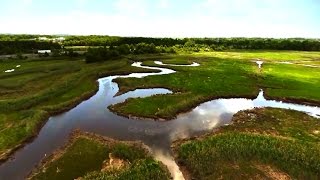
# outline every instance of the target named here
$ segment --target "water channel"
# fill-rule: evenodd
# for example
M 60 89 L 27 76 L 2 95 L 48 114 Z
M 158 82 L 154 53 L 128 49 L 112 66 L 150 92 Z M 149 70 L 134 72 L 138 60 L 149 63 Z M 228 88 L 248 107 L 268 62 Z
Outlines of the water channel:
M 0 166 L 0 179 L 24 179 L 28 174 L 41 160 L 66 143 L 71 132 L 76 129 L 94 133 L 120 140 L 137 140 L 141 141 L 150 147 L 156 158 L 168 166 L 170 171 L 175 179 L 183 179 L 181 172 L 171 156 L 170 147 L 171 142 L 177 139 L 186 138 L 204 133 L 223 125 L 229 124 L 233 115 L 241 110 L 252 109 L 256 107 L 276 107 L 301 111 L 318 118 L 320 117 L 320 108 L 311 106 L 301 105 L 270 100 L 265 100 L 262 89 L 255 100 L 241 98 L 231 99 L 219 99 L 206 102 L 198 106 L 188 113 L 180 114 L 177 118 L 170 121 L 157 121 L 133 118 L 131 119 L 117 115 L 109 110 L 108 106 L 122 102 L 128 98 L 145 97 L 160 94 L 168 94 L 173 92 L 165 88 L 143 89 L 139 89 L 125 93 L 119 96 L 115 96 L 119 89 L 117 83 L 111 81 L 116 78 L 126 78 L 130 77 L 141 78 L 154 75 L 161 75 L 175 73 L 175 71 L 167 68 L 153 67 L 144 66 L 139 62 L 131 64 L 134 66 L 149 69 L 161 70 L 161 72 L 155 73 L 134 73 L 127 75 L 111 76 L 99 79 L 99 89 L 97 93 L 89 99 L 81 103 L 69 111 L 56 116 L 50 117 L 37 136 L 33 141 L 17 151 L 13 156 L 13 158 L 7 161 Z M 200 65 L 194 62 L 189 68 Z M 164 65 L 158 61 L 155 63 Z

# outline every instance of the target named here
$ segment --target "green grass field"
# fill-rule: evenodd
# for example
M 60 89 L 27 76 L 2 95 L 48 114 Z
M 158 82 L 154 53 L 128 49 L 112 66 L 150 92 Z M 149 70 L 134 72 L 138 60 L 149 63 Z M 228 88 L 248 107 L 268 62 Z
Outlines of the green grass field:
M 132 142 L 120 142 L 91 134 L 85 133 L 76 133 L 65 149 L 60 152 L 55 154 L 50 157 L 37 169 L 32 174 L 31 179 L 47 179 L 45 180 L 54 179 L 74 179 L 82 177 L 82 179 L 147 179 L 156 179 L 160 180 L 169 179 L 170 176 L 168 170 L 160 163 L 152 158 L 147 150 L 141 144 Z M 113 161 L 109 161 L 111 157 Z
M 233 51 L 217 52 L 197 53 L 197 55 L 202 56 L 210 56 L 222 58 L 243 59 L 261 59 L 271 61 L 299 61 L 304 60 L 319 61 L 320 57 L 320 56 L 319 52 L 313 52 L 293 51 L 279 51 L 273 50 L 275 51 L 269 50 L 271 51 L 257 50 L 237 50 Z
M 121 74 L 133 72 L 143 72 L 148 70 L 133 67 L 125 60 L 110 61 L 105 63 L 95 64 L 86 64 L 81 60 L 72 60 L 63 59 L 59 60 L 11 60 L 0 62 L 0 95 L 1 93 L 0 104 L 0 159 L 5 159 L 10 152 L 20 145 L 26 140 L 36 134 L 39 129 L 49 116 L 69 109 L 94 94 L 98 87 L 96 80 L 100 77 L 115 74 Z M 17 70 L 11 73 L 4 73 L 3 71 L 13 68 Z M 21 65 L 20 69 L 15 67 Z
M 305 114 L 296 111 L 267 108 L 240 112 L 234 116 L 232 125 L 221 128 L 218 132 L 193 140 L 178 142 L 174 145 L 174 150 L 177 162 L 186 169 L 185 176 L 197 179 L 218 179 L 222 177 L 225 179 L 248 179 L 252 178 L 257 179 L 289 179 L 320 179 L 320 121 Z
M 112 106 L 111 109 L 121 114 L 127 114 L 146 117 L 171 119 L 175 117 L 177 113 L 188 111 L 203 102 L 213 99 L 225 97 L 242 97 L 255 98 L 261 88 L 265 90 L 265 94 L 268 98 L 320 105 L 320 68 L 307 67 L 293 64 L 280 64 L 281 61 L 293 61 L 303 63 L 308 59 L 308 64 L 316 65 L 319 61 L 320 53 L 314 52 L 300 52 L 276 51 L 272 52 L 256 51 L 241 51 L 237 52 L 219 52 L 178 55 L 164 61 L 166 63 L 184 64 L 194 62 L 202 64 L 198 67 L 168 67 L 177 71 L 178 73 L 160 76 L 152 76 L 141 79 L 136 78 L 120 79 L 115 80 L 120 84 L 120 91 L 124 92 L 138 88 L 161 87 L 167 88 L 174 91 L 175 94 L 154 96 L 146 98 L 130 99 L 123 103 Z M 253 60 L 259 58 L 266 62 L 261 70 Z M 155 66 L 154 61 L 145 61 L 144 64 Z
M 55 59 L 21 60 L 5 60 L 0 62 L 0 160 L 6 159 L 14 150 L 36 134 L 41 126 L 49 116 L 65 111 L 93 95 L 97 89 L 97 84 L 96 80 L 100 77 L 116 74 L 122 74 L 132 72 L 151 72 L 147 70 L 130 66 L 132 59 L 144 61 L 144 65 L 160 66 L 154 64 L 153 60 L 161 60 L 165 63 L 180 64 L 188 64 L 192 62 L 197 62 L 202 65 L 198 67 L 170 67 L 178 72 L 174 74 L 141 78 L 117 79 L 121 92 L 124 92 L 138 88 L 164 87 L 174 91 L 175 94 L 161 95 L 144 98 L 130 99 L 124 103 L 109 107 L 120 114 L 169 119 L 174 118 L 178 113 L 190 110 L 201 103 L 209 100 L 224 97 L 242 97 L 255 98 L 260 88 L 264 89 L 267 97 L 277 99 L 315 104 L 320 105 L 320 73 L 319 68 L 314 68 L 288 64 L 279 64 L 278 61 L 288 61 L 315 65 L 319 64 L 320 52 L 274 51 L 233 51 L 231 52 L 215 52 L 171 55 L 161 55 L 129 56 L 129 60 L 123 59 L 99 63 L 87 64 L 81 59 Z M 258 58 L 263 59 L 265 63 L 262 70 L 258 69 L 256 63 L 251 61 Z M 3 71 L 14 68 L 17 70 L 8 74 Z M 17 64 L 22 66 L 17 68 Z

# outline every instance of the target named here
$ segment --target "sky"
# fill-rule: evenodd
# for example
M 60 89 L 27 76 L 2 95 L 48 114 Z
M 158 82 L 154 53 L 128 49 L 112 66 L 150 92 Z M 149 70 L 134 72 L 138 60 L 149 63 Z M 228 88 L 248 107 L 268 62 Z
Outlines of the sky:
M 287 38 L 291 37 L 320 38 L 320 0 L 0 0 L 0 33 L 25 34 L 44 34 L 99 35 L 133 36 L 154 37 L 262 37 Z

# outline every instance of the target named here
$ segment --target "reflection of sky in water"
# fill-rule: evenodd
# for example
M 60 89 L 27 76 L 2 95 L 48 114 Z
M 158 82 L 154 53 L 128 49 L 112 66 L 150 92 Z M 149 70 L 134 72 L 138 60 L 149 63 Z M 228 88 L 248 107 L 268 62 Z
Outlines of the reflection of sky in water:
M 282 61 L 277 63 L 284 64 L 299 65 L 307 67 L 320 68 L 320 66 L 309 64 L 294 63 L 292 62 Z M 313 62 L 311 61 L 299 61 L 302 62 Z
M 172 174 L 179 179 L 181 178 L 181 173 L 171 156 L 170 147 L 171 142 L 180 138 L 186 138 L 204 133 L 210 131 L 215 128 L 230 123 L 233 114 L 241 110 L 251 109 L 255 107 L 271 107 L 288 108 L 304 112 L 319 118 L 320 108 L 316 107 L 284 103 L 278 101 L 266 100 L 263 96 L 263 91 L 260 92 L 257 98 L 253 100 L 237 98 L 238 99 L 219 99 L 210 101 L 202 104 L 187 113 L 181 114 L 174 120 L 164 122 L 142 119 L 144 118 L 127 118 L 119 116 L 109 111 L 107 107 L 112 104 L 116 104 L 122 102 L 127 98 L 146 97 L 158 94 L 169 94 L 173 92 L 164 88 L 144 89 L 139 89 L 114 97 L 119 89 L 117 84 L 111 81 L 116 78 L 124 78 L 133 77 L 140 78 L 151 75 L 170 74 L 176 72 L 169 69 L 154 67 L 145 67 L 138 63 L 134 63 L 133 66 L 162 71 L 158 73 L 133 73 L 129 75 L 119 76 L 112 76 L 99 79 L 99 91 L 92 97 L 88 100 L 83 102 L 68 112 L 55 116 L 51 117 L 39 133 L 36 139 L 31 143 L 27 145 L 15 154 L 15 159 L 7 162 L 0 166 L 0 179 L 22 179 L 43 158 L 45 154 L 49 155 L 56 149 L 62 146 L 67 140 L 70 134 L 74 129 L 78 128 L 84 131 L 91 132 L 121 140 L 138 140 L 143 142 L 149 146 L 155 155 L 157 159 L 162 160 L 164 164 L 168 165 Z
M 160 150 L 155 150 L 154 149 L 153 154 L 156 160 L 160 161 L 167 166 L 170 171 L 172 176 L 174 180 L 182 180 L 184 179 L 183 175 L 175 161 L 171 154 L 167 152 L 164 152 Z
M 188 65 L 180 65 L 170 64 L 166 64 L 160 61 L 154 61 L 154 63 L 159 65 L 174 66 L 178 66 L 189 67 L 193 67 L 200 66 L 200 64 L 198 63 L 193 62 L 192 64 Z
M 279 62 L 277 63 L 284 64 L 293 64 L 295 63 L 284 61 Z
M 278 108 L 289 109 L 304 112 L 316 118 L 320 118 L 320 108 L 315 106 L 299 105 L 300 104 L 287 103 L 280 101 L 270 100 L 266 100 L 263 95 L 263 91 L 261 90 L 258 96 L 254 101 L 253 99 L 253 103 L 255 107 L 271 107 Z
M 259 60 L 255 62 L 258 64 L 258 68 L 260 69 L 263 63 L 264 62 Z
M 263 91 L 261 91 L 255 100 L 236 98 L 238 99 L 223 99 L 213 100 L 202 104 L 194 109 L 189 113 L 179 115 L 175 122 L 177 123 L 176 128 L 171 135 L 171 140 L 182 138 L 186 138 L 193 134 L 192 132 L 207 131 L 225 124 L 229 124 L 231 120 L 233 115 L 239 111 L 252 109 L 258 107 L 273 107 L 277 108 L 290 109 L 299 111 L 304 112 L 316 118 L 320 118 L 320 108 L 311 106 L 301 105 L 289 103 L 284 103 L 280 101 L 266 100 L 263 96 Z

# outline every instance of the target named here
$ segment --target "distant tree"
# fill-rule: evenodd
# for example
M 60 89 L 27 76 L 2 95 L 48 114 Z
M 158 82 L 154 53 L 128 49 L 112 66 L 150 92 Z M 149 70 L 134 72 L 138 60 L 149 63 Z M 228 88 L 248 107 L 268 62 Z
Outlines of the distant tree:
M 182 39 L 176 38 L 157 38 L 135 37 L 99 36 L 96 35 L 92 36 L 66 36 L 62 46 L 106 46 L 110 50 L 116 50 L 113 52 L 108 52 L 115 56 L 117 54 L 124 55 L 132 53 L 137 54 L 167 52 L 167 48 L 171 47 L 175 50 L 184 51 L 190 51 L 192 52 L 197 51 L 220 50 L 236 49 L 277 50 L 291 50 L 314 51 L 320 51 L 320 39 L 314 39 L 293 38 L 285 39 L 263 38 L 186 38 Z M 33 40 L 39 37 L 39 35 L 0 35 L 0 55 L 23 53 L 31 53 L 35 50 L 46 49 L 61 49 L 61 44 L 48 41 L 41 41 Z M 52 38 L 54 36 L 47 36 L 48 38 Z
M 43 56 L 45 57 L 49 57 L 49 53 L 47 52 L 45 52 Z
M 196 44 L 194 40 L 189 39 L 184 45 L 186 47 L 194 47 L 195 45 Z
M 87 63 L 100 62 L 109 60 L 114 59 L 120 56 L 120 53 L 115 49 L 114 48 L 111 50 L 105 47 L 103 48 L 89 48 L 87 53 L 86 54 L 86 61 Z
M 60 50 L 52 49 L 54 50 L 50 50 L 52 51 L 52 55 L 53 57 L 57 57 L 61 56 L 61 51 Z
M 115 49 L 121 54 L 124 55 L 130 54 L 131 53 L 130 46 L 127 44 L 123 44 L 119 46 Z
M 16 58 L 21 60 L 25 58 L 23 56 L 22 53 L 17 53 L 16 56 Z
M 149 44 L 144 43 L 140 43 L 136 45 L 135 44 L 134 53 L 135 54 L 147 54 L 158 53 L 156 46 L 153 43 Z
M 80 56 L 79 53 L 75 52 L 73 49 L 69 49 L 65 51 L 65 55 L 67 55 L 67 56 L 72 58 Z

